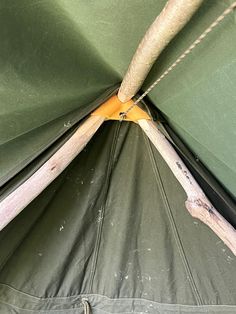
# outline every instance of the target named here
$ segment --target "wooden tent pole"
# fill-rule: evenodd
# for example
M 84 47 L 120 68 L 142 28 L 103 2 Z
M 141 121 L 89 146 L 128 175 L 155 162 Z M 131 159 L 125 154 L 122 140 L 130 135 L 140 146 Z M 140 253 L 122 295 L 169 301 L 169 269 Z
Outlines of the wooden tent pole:
M 189 212 L 193 217 L 197 218 L 210 227 L 229 248 L 236 256 L 236 231 L 230 224 L 213 206 L 208 199 L 199 185 L 167 139 L 158 129 L 156 125 L 150 120 L 141 119 L 137 122 L 157 149 L 170 168 L 173 173 L 187 194 L 187 200 L 185 204 Z
M 30 177 L 10 194 L 0 202 L 0 231 L 14 218 L 33 200 L 61 173 L 82 150 L 105 120 L 105 118 L 100 116 L 91 116 L 85 120 L 77 130 L 61 148 L 52 156 Z
M 160 14 L 149 28 L 139 45 L 134 55 L 123 80 L 118 93 L 118 97 L 120 101 L 125 102 L 129 101 L 138 91 L 142 85 L 153 64 L 162 51 L 176 34 L 180 31 L 189 20 L 204 0 L 169 0 Z

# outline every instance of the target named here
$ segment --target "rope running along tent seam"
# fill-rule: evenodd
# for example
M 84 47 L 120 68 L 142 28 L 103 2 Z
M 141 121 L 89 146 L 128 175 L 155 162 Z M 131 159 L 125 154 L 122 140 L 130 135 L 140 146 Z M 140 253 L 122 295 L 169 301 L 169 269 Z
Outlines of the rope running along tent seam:
M 201 43 L 204 38 L 219 24 L 224 18 L 236 8 L 236 1 L 235 1 L 210 25 L 188 48 L 177 58 L 177 59 L 157 80 L 136 100 L 135 101 L 125 112 L 121 112 L 120 115 L 120 121 L 123 121 L 128 113 L 154 88 L 157 84 L 175 68 L 197 45 Z

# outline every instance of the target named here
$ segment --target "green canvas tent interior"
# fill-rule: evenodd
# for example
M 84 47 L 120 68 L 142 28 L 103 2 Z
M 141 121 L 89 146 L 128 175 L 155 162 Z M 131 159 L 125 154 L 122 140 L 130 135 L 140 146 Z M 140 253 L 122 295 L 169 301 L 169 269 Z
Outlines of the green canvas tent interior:
M 0 313 L 172 313 L 236 313 L 236 258 L 224 243 L 206 225 L 190 216 L 185 207 L 186 194 L 160 154 L 139 126 L 132 122 L 107 121 L 101 126 L 85 148 L 55 180 L 14 219 L 0 233 Z M 0 7 L 0 87 L 0 201 L 2 202 L 33 175 L 73 136 L 89 114 L 116 93 L 137 46 L 150 24 L 162 10 L 167 1 L 143 0 L 121 1 L 33 0 L 1 0 Z M 162 121 L 168 138 L 212 203 L 232 226 L 236 226 L 236 171 L 235 122 L 236 42 L 235 11 L 232 11 L 207 37 L 202 43 L 153 89 L 140 105 L 155 119 Z M 233 1 L 227 0 L 205 0 L 191 19 L 159 56 L 142 87 L 142 92 L 173 63 L 178 57 Z

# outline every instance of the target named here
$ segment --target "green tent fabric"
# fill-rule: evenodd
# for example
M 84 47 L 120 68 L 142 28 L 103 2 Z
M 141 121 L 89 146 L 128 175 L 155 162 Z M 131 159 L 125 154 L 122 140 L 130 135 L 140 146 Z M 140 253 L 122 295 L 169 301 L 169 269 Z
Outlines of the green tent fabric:
M 236 313 L 236 259 L 223 243 L 204 225 L 191 217 L 185 209 L 185 193 L 161 157 L 137 125 L 131 123 L 106 122 L 84 150 L 54 182 L 0 233 L 0 313 L 84 313 L 82 298 L 87 299 L 93 313 Z M 142 0 L 132 1 L 116 1 L 34 0 L 10 1 L 2 0 L 0 6 L 0 74 L 0 201 L 45 162 L 73 133 L 83 119 L 116 91 L 139 41 L 147 28 L 167 1 Z M 212 202 L 231 224 L 236 226 L 236 173 L 235 122 L 236 42 L 235 13 L 233 11 L 185 61 L 153 90 L 144 106 L 163 119 L 174 146 L 190 168 Z M 178 56 L 232 1 L 206 0 L 190 22 L 162 53 L 144 84 L 143 90 L 160 75 Z
M 0 37 L 1 41 L 1 103 L 0 144 L 10 150 L 9 146 L 23 146 L 19 143 L 31 142 L 28 148 L 24 148 L 20 155 L 27 155 L 46 145 L 50 133 L 52 138 L 58 134 L 55 120 L 91 102 L 110 86 L 119 82 L 124 74 L 138 43 L 149 25 L 164 6 L 166 0 L 158 1 L 150 0 L 147 5 L 145 1 L 96 1 L 90 4 L 86 2 L 73 0 L 63 1 L 3 1 L 1 3 Z M 188 58 L 151 93 L 150 97 L 153 102 L 166 116 L 173 127 L 189 145 L 194 152 L 232 194 L 236 195 L 235 152 L 234 145 L 230 145 L 235 139 L 235 110 L 234 106 L 235 94 L 234 84 L 235 80 L 235 13 L 233 13 L 195 50 L 193 55 Z M 157 77 L 232 1 L 220 0 L 213 1 L 207 0 L 184 29 L 165 50 L 147 80 L 147 84 Z M 20 157 L 10 153 L 12 166 L 20 162 Z M 33 139 L 41 132 L 38 141 Z M 31 134 L 35 129 L 36 135 Z M 50 131 L 46 130 L 46 124 Z
M 80 154 L 63 174 L 53 183 L 5 229 L 1 233 L 0 245 L 1 257 L 1 271 L 0 276 L 2 313 L 13 310 L 20 313 L 43 311 L 60 313 L 64 309 L 65 313 L 81 313 L 81 296 L 87 297 L 95 313 L 120 313 L 133 312 L 163 313 L 189 312 L 204 313 L 209 309 L 213 313 L 217 312 L 234 313 L 236 309 L 235 302 L 235 270 L 236 260 L 219 239 L 202 224 L 192 219 L 184 207 L 185 195 L 173 175 L 159 155 L 136 125 L 110 122 L 101 129 L 84 151 Z

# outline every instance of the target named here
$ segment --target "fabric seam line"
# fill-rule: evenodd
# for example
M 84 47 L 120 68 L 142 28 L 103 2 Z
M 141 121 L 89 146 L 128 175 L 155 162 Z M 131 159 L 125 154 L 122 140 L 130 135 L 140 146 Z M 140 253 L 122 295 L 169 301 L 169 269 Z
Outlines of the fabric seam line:
M 157 183 L 160 188 L 160 190 L 165 207 L 166 211 L 175 240 L 176 243 L 178 248 L 179 254 L 183 263 L 186 273 L 190 280 L 190 286 L 192 287 L 192 291 L 194 295 L 197 302 L 197 305 L 203 305 L 203 303 L 195 282 L 185 253 L 183 247 L 180 237 L 178 233 L 177 229 L 171 210 L 164 187 L 160 174 L 158 167 L 156 163 L 153 155 L 153 151 L 149 141 L 148 140 L 145 135 L 145 139 L 148 149 L 149 155 L 151 162 L 153 170 Z
M 120 122 L 116 127 L 113 137 L 112 143 L 110 151 L 109 160 L 106 174 L 103 200 L 102 201 L 101 210 L 100 214 L 101 220 L 99 223 L 96 240 L 93 255 L 94 255 L 92 264 L 91 269 L 91 273 L 89 281 L 88 290 L 91 294 L 92 290 L 92 287 L 96 270 L 97 263 L 99 250 L 100 246 L 102 230 L 104 220 L 104 216 L 107 202 L 107 194 L 108 196 L 110 178 L 112 173 L 113 161 L 117 140 L 120 128 Z

